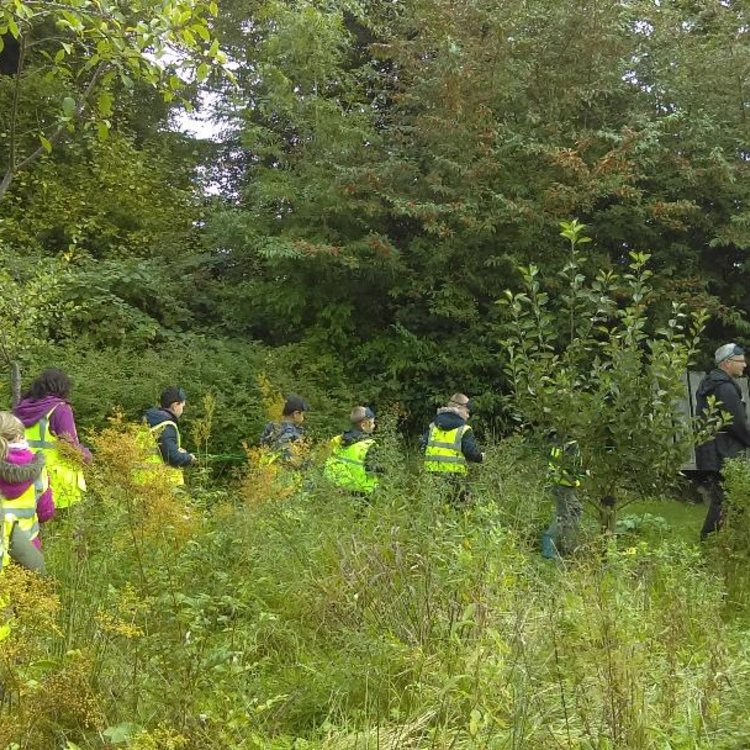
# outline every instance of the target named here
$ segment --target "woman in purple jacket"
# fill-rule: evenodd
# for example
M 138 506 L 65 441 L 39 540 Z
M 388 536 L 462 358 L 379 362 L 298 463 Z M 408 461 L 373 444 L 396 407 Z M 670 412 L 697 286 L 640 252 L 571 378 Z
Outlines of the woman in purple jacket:
M 68 401 L 71 383 L 66 374 L 57 369 L 45 369 L 33 383 L 13 412 L 24 425 L 26 438 L 32 450 L 45 454 L 47 468 L 55 495 L 56 508 L 65 508 L 81 500 L 86 487 L 80 465 L 80 461 L 88 463 L 92 459 L 89 450 L 80 443 L 72 409 Z M 70 450 L 58 450 L 61 441 L 74 448 L 81 457 L 77 462 L 70 457 Z

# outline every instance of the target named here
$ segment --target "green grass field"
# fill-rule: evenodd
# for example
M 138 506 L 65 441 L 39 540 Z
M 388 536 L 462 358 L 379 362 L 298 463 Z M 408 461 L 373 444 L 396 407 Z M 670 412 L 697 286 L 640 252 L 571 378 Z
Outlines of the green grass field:
M 661 500 L 635 501 L 623 507 L 619 517 L 619 526 L 621 530 L 632 522 L 639 535 L 651 541 L 662 540 L 675 541 L 679 540 L 698 544 L 700 530 L 707 511 L 707 505 L 665 499 Z

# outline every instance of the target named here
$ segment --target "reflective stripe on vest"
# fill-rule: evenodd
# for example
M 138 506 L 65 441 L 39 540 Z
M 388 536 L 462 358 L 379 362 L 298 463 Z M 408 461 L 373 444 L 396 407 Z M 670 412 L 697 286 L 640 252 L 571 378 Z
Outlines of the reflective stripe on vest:
M 49 488 L 49 481 L 46 470 L 43 468 L 39 475 L 29 487 L 17 498 L 3 500 L 3 506 L 6 513 L 17 519 L 18 525 L 33 541 L 39 534 L 39 523 L 37 513 L 37 504 L 41 496 Z
M 371 446 L 376 442 L 371 437 L 343 447 L 341 434 L 331 441 L 333 452 L 326 462 L 324 472 L 325 477 L 330 481 L 338 486 L 351 491 L 370 493 L 378 486 L 378 479 L 366 471 L 366 456 Z
M 58 440 L 49 430 L 49 420 L 52 414 L 60 404 L 56 404 L 40 421 L 25 429 L 25 437 L 30 447 L 35 453 L 42 452 L 46 459 L 45 464 L 53 489 L 56 508 L 64 508 L 80 501 L 86 488 L 83 472 L 69 460 L 60 455 L 57 449 Z
M 0 530 L 0 577 L 10 561 L 10 548 L 13 529 L 17 522 L 16 518 L 11 513 L 3 512 L 2 523 L 2 527 Z M 4 610 L 8 609 L 10 603 L 7 595 L 0 595 L 0 642 L 6 639 L 10 632 L 10 627 L 9 616 Z
M 10 546 L 12 532 L 17 520 L 13 514 L 3 510 L 3 517 L 0 541 L 0 574 L 10 561 Z
M 466 460 L 462 451 L 462 441 L 465 434 L 472 429 L 469 425 L 462 425 L 452 430 L 442 430 L 433 423 L 429 427 L 427 444 L 424 459 L 425 468 L 430 472 L 439 473 L 467 474 Z

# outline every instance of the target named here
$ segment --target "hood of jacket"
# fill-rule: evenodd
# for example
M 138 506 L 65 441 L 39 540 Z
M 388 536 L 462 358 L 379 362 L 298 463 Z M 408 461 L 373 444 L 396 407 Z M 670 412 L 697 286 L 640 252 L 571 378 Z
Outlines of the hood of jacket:
M 455 408 L 451 407 L 443 407 L 438 410 L 433 422 L 440 430 L 453 430 L 466 424 L 466 420 L 459 414 Z
M 23 398 L 13 410 L 14 415 L 19 418 L 26 428 L 30 427 L 38 422 L 49 413 L 52 409 L 65 401 L 58 396 L 50 395 L 40 399 Z
M 154 427 L 166 421 L 170 421 L 176 423 L 178 422 L 178 418 L 168 410 L 158 407 L 151 407 L 145 413 L 144 417 L 149 427 Z
M 358 429 L 350 429 L 343 433 L 342 436 L 341 445 L 345 447 L 352 445 L 358 442 L 372 438 L 372 434 Z
M 719 385 L 726 383 L 731 383 L 739 392 L 739 388 L 735 381 L 732 377 L 722 370 L 717 368 L 711 371 L 701 382 L 697 390 L 696 395 L 704 398 L 713 394 Z
M 21 464 L 14 462 L 12 454 L 10 454 L 4 459 L 0 459 L 0 480 L 9 484 L 17 484 L 33 482 L 39 475 L 44 467 L 45 463 L 45 457 L 41 452 L 36 454 L 30 462 Z

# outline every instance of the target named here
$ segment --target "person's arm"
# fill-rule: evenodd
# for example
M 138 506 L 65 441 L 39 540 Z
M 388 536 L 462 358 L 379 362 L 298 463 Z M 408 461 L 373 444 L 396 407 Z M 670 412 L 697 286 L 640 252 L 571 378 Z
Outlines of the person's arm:
M 745 408 L 738 394 L 736 387 L 731 383 L 722 383 L 716 390 L 717 399 L 721 402 L 721 408 L 731 414 L 732 418 L 731 423 L 727 424 L 724 429 L 739 442 L 743 443 L 746 447 L 750 447 L 750 428 L 748 424 Z
M 464 434 L 462 438 L 462 453 L 468 462 L 482 463 L 484 456 L 476 441 L 472 430 L 468 429 Z
M 39 522 L 44 523 L 53 518 L 55 513 L 56 508 L 54 502 L 52 488 L 48 487 L 44 493 L 38 498 L 36 509 Z
M 78 437 L 74 416 L 70 405 L 65 402 L 60 402 L 51 415 L 49 421 L 49 428 L 53 435 L 70 443 L 76 447 L 80 451 L 84 461 L 89 464 L 92 457 L 89 449 L 81 444 Z
M 420 438 L 419 443 L 419 447 L 422 452 L 426 450 L 429 439 L 429 426 L 424 432 Z
M 39 573 L 41 575 L 45 575 L 45 567 L 43 555 L 33 544 L 26 533 L 15 524 L 11 533 L 9 554 L 11 559 L 28 570 Z
M 163 459 L 169 465 L 175 467 L 183 467 L 191 465 L 194 459 L 191 454 L 178 447 L 177 434 L 176 428 L 169 423 L 162 431 L 159 440 L 159 444 Z
M 274 424 L 270 422 L 266 424 L 260 437 L 260 444 L 263 446 L 270 447 L 272 444 L 272 438 L 274 430 Z

